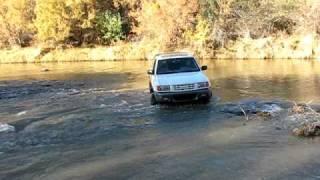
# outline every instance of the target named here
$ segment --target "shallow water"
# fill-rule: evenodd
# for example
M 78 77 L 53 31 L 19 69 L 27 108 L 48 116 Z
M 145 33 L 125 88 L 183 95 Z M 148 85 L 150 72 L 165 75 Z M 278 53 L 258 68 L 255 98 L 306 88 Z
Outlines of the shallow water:
M 213 85 L 215 101 L 207 105 L 197 104 L 149 106 L 148 81 L 146 72 L 151 62 L 136 61 L 48 64 L 26 64 L 0 65 L 0 122 L 12 125 L 16 128 L 16 132 L 0 133 L 0 179 L 206 179 L 320 179 L 319 139 L 302 139 L 291 136 L 286 129 L 277 129 L 274 121 L 254 121 L 246 122 L 244 117 L 224 111 L 228 103 L 269 101 L 274 104 L 280 100 L 311 102 L 320 102 L 319 90 L 320 82 L 320 62 L 295 60 L 289 61 L 280 60 L 276 61 L 214 61 L 204 60 L 200 62 L 209 66 L 207 73 Z M 50 72 L 41 72 L 46 67 Z

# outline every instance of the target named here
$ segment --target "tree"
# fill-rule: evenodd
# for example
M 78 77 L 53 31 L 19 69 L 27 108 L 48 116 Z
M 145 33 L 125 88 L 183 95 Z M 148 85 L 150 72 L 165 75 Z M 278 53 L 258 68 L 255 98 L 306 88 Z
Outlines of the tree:
M 88 28 L 92 27 L 92 23 L 95 18 L 95 1 L 93 0 L 37 0 L 36 8 L 35 10 L 36 14 L 36 18 L 35 22 L 38 32 L 38 39 L 43 42 L 51 41 L 55 43 L 64 41 L 68 38 L 76 37 L 76 41 L 78 37 L 84 36 L 82 30 Z
M 36 17 L 35 24 L 37 28 L 37 34 L 38 40 L 45 42 L 46 41 L 51 40 L 55 42 L 61 41 L 63 40 L 69 35 L 70 31 L 70 24 L 69 17 L 66 11 L 65 6 L 65 2 L 61 0 L 37 0 L 35 12 L 36 12 Z
M 180 44 L 183 39 L 183 33 L 189 29 L 195 28 L 196 24 L 196 17 L 199 10 L 199 5 L 198 0 L 176 0 L 178 1 L 165 0 L 157 1 L 143 0 L 141 5 L 141 9 L 135 16 L 139 24 L 134 30 L 141 39 L 146 39 L 160 44 L 164 47 L 171 47 Z
M 108 11 L 104 12 L 97 16 L 97 28 L 100 33 L 101 33 L 103 41 L 109 44 L 114 41 L 117 41 L 123 38 L 124 36 L 122 28 L 122 22 L 120 14 L 113 14 L 112 12 Z
M 34 0 L 0 0 L 1 5 L 0 10 L 0 43 L 3 46 L 11 46 L 15 45 L 26 46 L 31 42 L 34 29 L 32 21 L 34 15 L 33 10 L 34 4 Z

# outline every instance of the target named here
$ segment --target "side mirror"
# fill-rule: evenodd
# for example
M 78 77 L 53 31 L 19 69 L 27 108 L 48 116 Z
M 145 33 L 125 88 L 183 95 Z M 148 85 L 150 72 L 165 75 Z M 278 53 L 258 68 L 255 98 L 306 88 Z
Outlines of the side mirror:
M 154 73 L 154 71 L 152 70 L 148 70 L 147 73 L 149 75 L 153 75 Z
M 206 66 L 202 66 L 201 69 L 203 71 L 207 70 L 209 68 Z

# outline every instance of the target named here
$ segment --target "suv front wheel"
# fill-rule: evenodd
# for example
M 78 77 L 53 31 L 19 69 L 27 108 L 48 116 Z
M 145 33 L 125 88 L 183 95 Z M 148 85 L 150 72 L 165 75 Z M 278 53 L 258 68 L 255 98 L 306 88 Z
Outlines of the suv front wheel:
M 149 84 L 149 92 L 152 94 L 154 92 L 152 86 L 150 82 Z
M 151 94 L 151 96 L 150 101 L 151 105 L 157 105 L 158 103 L 156 99 L 154 94 Z
M 207 97 L 201 100 L 201 102 L 205 104 L 209 104 L 211 101 L 211 97 Z

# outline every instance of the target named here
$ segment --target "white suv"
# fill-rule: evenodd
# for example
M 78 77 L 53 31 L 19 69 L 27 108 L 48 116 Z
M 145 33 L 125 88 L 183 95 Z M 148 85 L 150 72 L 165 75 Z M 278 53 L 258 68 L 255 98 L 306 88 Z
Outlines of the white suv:
M 202 66 L 200 69 L 193 55 L 188 53 L 167 53 L 165 54 L 161 54 L 156 56 L 153 66 L 153 69 L 148 71 L 149 77 L 150 75 L 149 87 L 151 95 L 151 104 L 154 105 L 158 103 L 165 102 L 177 102 L 186 101 L 201 100 L 205 102 L 209 102 L 212 96 L 211 85 L 209 80 L 203 71 L 207 70 L 207 66 Z

